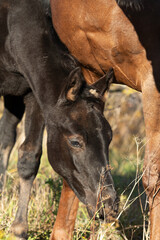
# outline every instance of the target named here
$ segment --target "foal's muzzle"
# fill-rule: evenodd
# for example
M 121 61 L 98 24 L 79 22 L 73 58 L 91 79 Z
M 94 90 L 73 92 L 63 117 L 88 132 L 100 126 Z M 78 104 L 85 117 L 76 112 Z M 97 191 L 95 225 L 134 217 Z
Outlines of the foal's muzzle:
M 99 199 L 99 203 L 98 201 L 96 207 L 90 206 L 92 205 L 87 205 L 87 209 L 90 217 L 95 219 L 97 220 L 99 219 L 104 221 L 108 223 L 115 221 L 116 218 L 118 213 L 119 203 L 119 199 L 117 196 L 114 200 L 112 199 L 108 196 L 106 196 L 107 199 L 105 200 Z

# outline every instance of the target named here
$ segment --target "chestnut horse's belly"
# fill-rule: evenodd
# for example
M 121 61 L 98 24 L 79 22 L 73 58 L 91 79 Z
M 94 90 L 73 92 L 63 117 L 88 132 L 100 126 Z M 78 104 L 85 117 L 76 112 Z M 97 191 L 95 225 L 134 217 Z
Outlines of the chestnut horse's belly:
M 95 82 L 99 76 L 104 74 L 110 67 L 114 67 L 117 82 L 125 84 L 137 90 L 141 91 L 141 87 L 143 83 L 148 77 L 152 78 L 152 68 L 150 63 L 146 57 L 146 52 L 140 43 L 137 35 L 132 25 L 118 6 L 114 0 L 100 0 L 94 1 L 90 0 L 86 1 L 74 0 L 62 0 L 64 1 L 56 0 L 51 0 L 52 14 L 53 24 L 59 36 L 70 51 L 82 64 L 85 68 L 83 69 L 85 77 L 88 82 Z

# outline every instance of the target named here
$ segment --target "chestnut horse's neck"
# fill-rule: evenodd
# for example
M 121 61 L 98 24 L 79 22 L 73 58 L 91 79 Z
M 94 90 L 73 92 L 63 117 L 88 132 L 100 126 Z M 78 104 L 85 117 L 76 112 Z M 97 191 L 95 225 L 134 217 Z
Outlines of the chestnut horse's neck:
M 76 0 L 63 0 L 63 2 L 59 0 L 51 0 L 52 20 L 55 28 L 63 43 L 67 46 L 70 51 L 79 61 L 84 67 L 83 71 L 85 77 L 88 82 L 95 82 L 99 76 L 104 74 L 110 67 L 114 68 L 116 78 L 116 82 L 125 84 L 133 88 L 141 91 L 142 83 L 148 78 L 153 79 L 152 70 L 151 65 L 146 56 L 146 52 L 144 48 L 141 44 L 138 36 L 134 28 L 129 20 L 118 5 L 115 0 L 98 0 L 94 1 L 90 0 L 86 1 Z

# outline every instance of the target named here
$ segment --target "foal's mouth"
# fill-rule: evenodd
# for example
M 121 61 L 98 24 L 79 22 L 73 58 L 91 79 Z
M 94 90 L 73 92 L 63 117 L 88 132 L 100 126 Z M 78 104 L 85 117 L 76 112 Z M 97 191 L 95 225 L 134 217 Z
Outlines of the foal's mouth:
M 87 210 L 89 215 L 91 219 L 98 220 L 102 221 L 106 223 L 110 223 L 117 222 L 118 211 L 119 207 L 119 198 L 117 197 L 114 203 L 110 206 L 106 206 L 106 203 L 101 202 L 97 203 L 96 207 L 91 206 L 93 205 L 88 204 L 87 206 Z M 109 197 L 108 198 L 109 200 Z

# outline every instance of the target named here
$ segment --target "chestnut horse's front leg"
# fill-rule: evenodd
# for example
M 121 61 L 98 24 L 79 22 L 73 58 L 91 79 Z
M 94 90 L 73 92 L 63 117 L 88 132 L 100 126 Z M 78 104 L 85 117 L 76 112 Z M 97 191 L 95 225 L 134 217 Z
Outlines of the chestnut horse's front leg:
M 160 240 L 160 225 L 159 227 L 160 221 L 160 93 L 157 88 L 155 82 L 152 80 L 146 80 L 143 85 L 142 90 L 143 101 L 144 119 L 145 117 L 146 135 L 147 139 L 145 155 L 144 168 L 143 183 L 149 200 L 150 216 L 151 227 L 150 232 L 150 240 Z
M 79 202 L 79 200 L 78 199 L 65 180 L 63 180 L 63 188 L 61 194 L 61 195 L 58 212 L 52 233 L 50 239 L 51 240 L 71 240 L 74 228 L 76 218 Z

